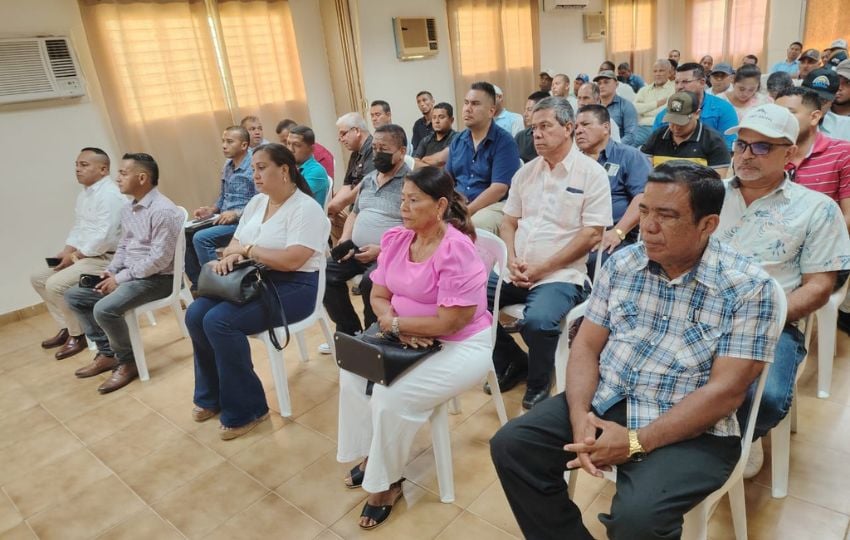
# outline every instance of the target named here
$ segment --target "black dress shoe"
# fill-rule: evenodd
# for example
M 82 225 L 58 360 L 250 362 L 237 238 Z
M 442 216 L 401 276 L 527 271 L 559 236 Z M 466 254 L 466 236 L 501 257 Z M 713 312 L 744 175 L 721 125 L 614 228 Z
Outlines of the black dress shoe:
M 515 362 L 511 362 L 503 374 L 497 374 L 499 388 L 501 392 L 506 392 L 512 389 L 518 384 L 526 379 L 527 375 L 527 366 L 520 366 Z M 484 383 L 484 392 L 489 395 L 491 392 L 488 381 Z
M 551 387 L 551 382 L 543 387 L 528 387 L 523 398 L 522 405 L 524 409 L 528 410 L 532 409 L 535 405 L 548 398 Z

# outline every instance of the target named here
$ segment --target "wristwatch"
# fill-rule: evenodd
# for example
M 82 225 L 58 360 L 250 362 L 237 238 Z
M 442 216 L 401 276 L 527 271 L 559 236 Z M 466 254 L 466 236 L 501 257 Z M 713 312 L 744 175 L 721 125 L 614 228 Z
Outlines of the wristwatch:
M 631 429 L 628 431 L 629 445 L 629 458 L 633 461 L 638 462 L 643 460 L 646 455 L 646 451 L 642 446 L 638 438 L 638 434 L 637 430 Z
M 617 234 L 621 241 L 625 240 L 626 236 L 626 232 L 625 234 L 621 229 L 617 228 L 614 228 L 614 232 Z

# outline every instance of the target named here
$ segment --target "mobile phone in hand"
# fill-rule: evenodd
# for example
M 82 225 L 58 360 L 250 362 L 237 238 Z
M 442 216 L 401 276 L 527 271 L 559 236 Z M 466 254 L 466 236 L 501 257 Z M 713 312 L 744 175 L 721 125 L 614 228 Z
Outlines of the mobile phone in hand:
M 60 265 L 61 263 L 61 259 L 56 257 L 48 257 L 46 258 L 45 259 L 46 263 L 49 268 L 54 268 Z
M 91 274 L 80 274 L 78 285 L 82 288 L 87 288 L 92 289 L 96 287 L 102 280 L 101 275 Z
M 333 260 L 338 262 L 350 252 L 348 251 L 354 250 L 356 253 L 359 249 L 353 242 L 352 240 L 347 240 L 334 247 L 331 251 L 331 256 Z

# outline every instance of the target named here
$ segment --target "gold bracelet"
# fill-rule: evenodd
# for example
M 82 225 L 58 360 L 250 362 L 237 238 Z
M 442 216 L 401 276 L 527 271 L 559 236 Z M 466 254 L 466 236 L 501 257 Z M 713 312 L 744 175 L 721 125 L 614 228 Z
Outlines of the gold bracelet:
M 254 247 L 254 245 L 253 244 L 249 244 L 245 251 L 245 258 L 249 259 L 253 257 L 252 256 L 251 254 Z

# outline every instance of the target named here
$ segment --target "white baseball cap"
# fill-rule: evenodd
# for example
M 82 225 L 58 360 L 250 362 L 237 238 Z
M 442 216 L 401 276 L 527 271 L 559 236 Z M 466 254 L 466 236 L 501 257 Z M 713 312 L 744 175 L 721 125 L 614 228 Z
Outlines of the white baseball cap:
M 755 107 L 748 112 L 737 126 L 727 129 L 724 134 L 736 134 L 742 129 L 748 129 L 771 138 L 784 138 L 795 145 L 799 132 L 799 124 L 797 120 L 788 109 L 775 104 L 770 103 Z
M 503 93 L 500 87 L 494 84 L 493 87 L 496 95 L 503 95 Z
M 842 49 L 846 49 L 848 48 L 848 44 L 846 40 L 844 39 L 836 39 L 831 43 L 830 47 L 825 50 Z

